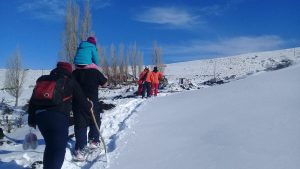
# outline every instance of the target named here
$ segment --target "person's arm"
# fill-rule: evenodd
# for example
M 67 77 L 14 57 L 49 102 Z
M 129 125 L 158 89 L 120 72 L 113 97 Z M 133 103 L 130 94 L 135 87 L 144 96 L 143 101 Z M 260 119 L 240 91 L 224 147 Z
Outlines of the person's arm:
M 28 111 L 27 109 L 28 115 L 28 125 L 31 127 L 36 128 L 36 124 L 35 111 L 35 106 L 31 103 L 31 99 L 29 102 Z
M 103 75 L 105 74 L 102 74 L 99 70 L 98 77 L 98 84 L 103 87 L 105 87 L 107 84 L 108 79 Z
M 163 75 L 160 71 L 159 73 L 159 80 L 162 80 L 163 79 Z
M 142 72 L 141 72 L 139 76 L 139 80 L 143 80 L 142 79 L 145 73 L 144 71 Z
M 97 49 L 95 46 L 92 50 L 92 59 L 93 63 L 95 63 L 98 67 L 99 65 L 99 59 Z

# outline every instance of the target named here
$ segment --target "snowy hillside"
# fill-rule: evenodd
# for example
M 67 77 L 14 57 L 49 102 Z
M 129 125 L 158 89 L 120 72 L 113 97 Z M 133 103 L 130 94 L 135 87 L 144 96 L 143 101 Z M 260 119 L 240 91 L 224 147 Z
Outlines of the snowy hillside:
M 48 70 L 26 70 L 26 78 L 24 82 L 24 89 L 23 87 L 24 92 L 22 92 L 20 100 L 19 99 L 20 105 L 22 105 L 26 104 L 31 95 L 33 87 L 34 86 L 37 79 L 39 77 L 42 75 L 49 74 L 50 71 Z M 14 98 L 9 95 L 8 93 L 3 90 L 4 86 L 5 78 L 5 69 L 0 69 L 0 91 L 0 100 L 5 99 L 5 102 L 7 102 L 11 104 L 11 105 L 15 105 L 12 103 L 14 102 Z
M 296 130 L 299 126 L 300 118 L 297 114 L 300 108 L 298 103 L 300 91 L 296 86 L 300 83 L 299 70 L 300 48 L 248 54 L 223 58 L 168 64 L 165 71 L 169 84 L 156 98 L 146 99 L 130 97 L 137 87 L 131 86 L 113 90 L 102 88 L 99 92 L 101 99 L 108 103 L 117 104 L 116 108 L 105 112 L 101 129 L 107 145 L 110 163 L 105 167 L 115 169 L 120 168 L 124 169 L 153 168 L 169 169 L 184 168 L 206 168 L 210 169 L 243 168 L 247 169 L 260 168 L 274 169 L 279 168 L 287 168 L 292 169 L 297 168 L 300 155 L 297 151 L 300 146 L 297 142 L 300 137 Z M 17 169 L 31 166 L 34 161 L 41 160 L 44 148 L 44 142 L 38 130 L 32 130 L 38 135 L 39 145 L 36 150 L 22 150 L 22 144 L 25 134 L 29 132 L 26 122 L 27 116 L 22 116 L 25 123 L 21 128 L 14 128 L 12 133 L 7 133 L 3 143 L 0 147 L 0 169 L 8 168 Z M 23 94 L 20 99 L 20 107 L 14 110 L 14 114 L 4 114 L 4 109 L 2 105 L 10 106 L 14 104 L 14 99 L 3 90 L 0 90 L 0 98 L 3 102 L 0 107 L 0 117 L 2 121 L 1 125 L 6 129 L 4 119 L 8 115 L 10 120 L 16 118 L 25 113 L 20 108 L 25 105 L 30 97 L 36 79 L 42 74 L 47 74 L 47 71 L 28 70 Z M 63 168 L 80 169 L 80 165 L 74 164 L 71 160 L 71 155 L 74 145 L 74 139 L 69 142 Z M 226 84 L 210 87 L 204 83 L 214 77 Z M 102 161 L 87 164 L 84 168 L 98 168 L 107 165 Z M 5 70 L 0 70 L 0 89 L 3 89 Z M 289 65 L 289 68 L 273 71 L 267 71 L 281 68 Z M 180 78 L 184 78 L 183 84 L 178 83 Z M 69 133 L 74 133 L 71 127 Z M 179 92 L 189 90 L 189 92 Z
M 202 82 L 212 79 L 214 77 L 221 79 L 238 79 L 243 78 L 248 75 L 263 71 L 269 68 L 275 67 L 283 61 L 286 60 L 290 60 L 292 61 L 300 59 L 300 48 L 293 48 L 291 49 L 286 49 L 282 50 L 265 52 L 244 54 L 236 56 L 204 60 L 193 61 L 180 63 L 168 64 L 166 70 L 166 74 L 170 82 L 178 83 L 179 78 L 185 78 L 194 85 L 194 88 L 200 87 Z
M 300 135 L 299 131 L 300 125 L 299 103 L 300 97 L 300 64 L 296 66 L 273 72 L 252 76 L 246 79 L 203 90 L 191 91 L 152 99 L 137 111 L 134 126 L 127 131 L 128 135 L 117 145 L 123 148 L 115 152 L 116 156 L 111 165 L 110 169 L 184 169 L 282 169 L 298 169 L 300 165 Z

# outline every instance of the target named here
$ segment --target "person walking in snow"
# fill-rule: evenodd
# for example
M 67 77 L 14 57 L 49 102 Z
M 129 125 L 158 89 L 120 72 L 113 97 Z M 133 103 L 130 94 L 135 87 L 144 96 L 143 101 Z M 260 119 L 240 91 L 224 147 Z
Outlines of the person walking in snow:
M 87 122 L 82 114 L 90 113 L 83 109 L 79 102 L 74 101 L 74 105 L 73 112 L 78 112 L 74 114 L 74 129 L 76 141 L 75 146 L 74 154 L 73 159 L 79 161 L 84 161 L 87 153 L 91 149 L 97 149 L 100 145 L 99 133 L 97 129 L 96 125 L 92 119 Z M 98 100 L 98 87 L 107 85 L 107 78 L 98 70 L 86 66 L 80 69 L 76 69 L 73 73 L 74 78 L 75 78 L 81 87 L 85 95 L 92 101 L 94 106 L 93 110 L 97 125 L 98 125 L 99 129 L 101 124 L 101 119 L 100 115 L 103 111 L 101 105 Z M 89 126 L 89 132 L 87 137 L 87 130 Z
M 152 95 L 157 96 L 159 84 L 159 81 L 162 80 L 163 76 L 164 75 L 160 72 L 159 72 L 157 67 L 155 66 L 152 72 L 152 78 L 153 76 L 152 80 L 151 89 L 152 87 L 151 93 Z
M 151 84 L 153 80 L 152 72 L 150 71 L 148 67 L 146 67 L 145 70 L 144 74 L 142 71 L 143 75 L 142 78 L 143 82 L 142 85 L 143 83 L 142 92 L 142 98 L 146 97 L 145 96 L 145 94 L 147 98 L 151 97 Z
M 72 65 L 68 63 L 64 62 L 58 62 L 56 68 L 51 71 L 50 75 L 46 75 L 42 76 L 37 80 L 37 85 L 35 86 L 46 84 L 45 86 L 35 88 L 29 102 L 28 115 L 28 125 L 31 127 L 36 128 L 36 124 L 45 140 L 45 149 L 43 159 L 43 165 L 44 169 L 59 169 L 62 167 L 66 150 L 68 138 L 68 133 L 70 112 L 72 107 L 72 99 L 79 103 L 85 111 L 86 114 L 80 114 L 84 119 L 88 120 L 90 113 L 87 113 L 90 109 L 92 107 L 92 103 L 87 100 L 78 84 L 72 77 Z M 58 92 L 62 93 L 63 98 L 60 103 L 54 104 L 48 100 L 44 98 L 39 99 L 40 96 L 38 96 L 39 92 L 43 94 L 42 96 L 48 97 L 49 81 L 42 81 L 46 78 L 51 80 L 60 78 L 64 80 L 64 88 Z
M 138 83 L 138 95 L 142 95 L 143 85 L 144 82 L 146 78 L 147 72 L 148 74 L 149 68 L 147 67 L 145 67 L 143 71 L 140 73 Z
M 90 68 L 98 69 L 99 64 L 98 51 L 97 53 L 96 43 L 96 39 L 93 37 L 88 37 L 87 40 L 80 43 L 78 48 L 77 49 L 76 54 L 74 58 L 74 62 L 75 66 L 79 68 L 83 67 Z

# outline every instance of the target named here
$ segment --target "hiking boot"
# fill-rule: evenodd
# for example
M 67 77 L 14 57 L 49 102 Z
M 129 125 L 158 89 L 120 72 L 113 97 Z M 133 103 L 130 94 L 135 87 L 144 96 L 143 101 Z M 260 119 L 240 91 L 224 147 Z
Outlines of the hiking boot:
M 97 141 L 90 140 L 89 143 L 89 148 L 92 150 L 96 149 L 101 147 L 100 141 L 97 142 Z
M 88 153 L 89 153 L 89 151 L 88 147 L 84 147 L 83 149 L 75 150 L 74 152 L 73 159 L 76 161 L 85 161 Z

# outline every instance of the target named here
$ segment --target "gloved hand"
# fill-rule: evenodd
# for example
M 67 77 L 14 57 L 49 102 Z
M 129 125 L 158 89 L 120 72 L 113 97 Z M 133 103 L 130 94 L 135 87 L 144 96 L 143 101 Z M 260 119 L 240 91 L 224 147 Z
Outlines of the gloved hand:
M 32 127 L 36 129 L 36 124 L 35 115 L 30 113 L 27 114 L 29 114 L 28 117 L 28 126 Z
M 30 123 L 28 120 L 28 126 L 32 127 L 32 128 L 36 129 L 36 124 L 34 123 Z
M 99 103 L 102 109 L 105 110 L 109 110 L 117 106 L 113 104 L 107 104 L 102 101 L 99 102 Z
M 112 109 L 116 107 L 114 104 L 104 104 L 104 110 L 108 110 Z

